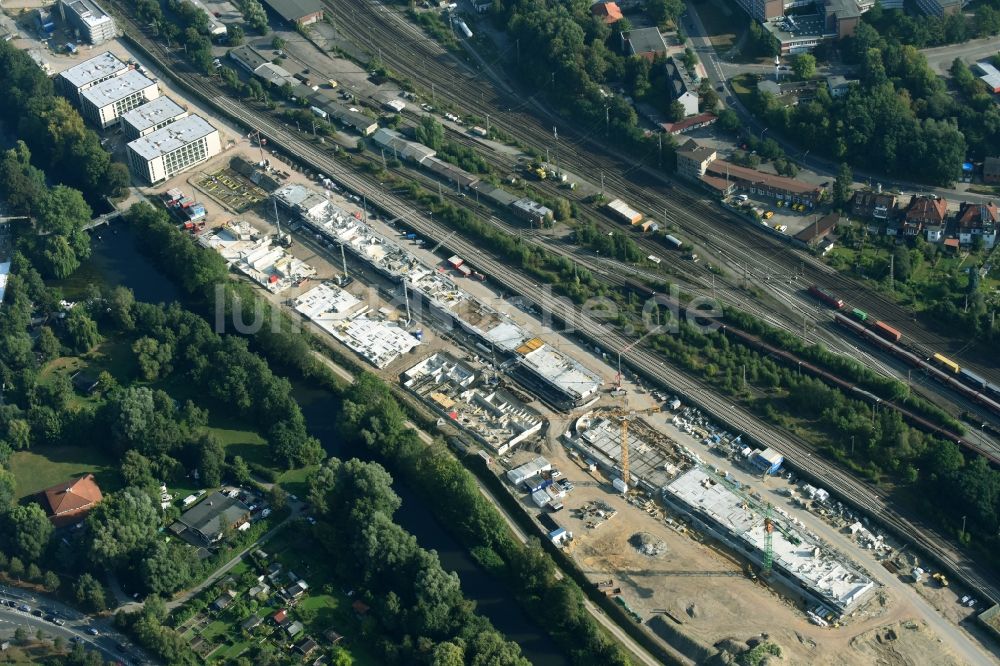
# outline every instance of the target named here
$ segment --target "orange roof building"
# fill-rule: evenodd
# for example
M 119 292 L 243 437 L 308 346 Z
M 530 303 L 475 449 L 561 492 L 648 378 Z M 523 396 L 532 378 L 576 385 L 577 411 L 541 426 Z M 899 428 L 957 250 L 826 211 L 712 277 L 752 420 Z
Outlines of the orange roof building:
M 92 508 L 103 499 L 102 493 L 94 478 L 93 474 L 87 474 L 76 479 L 62 483 L 44 490 L 39 494 L 44 500 L 42 504 L 52 522 L 57 526 L 67 526 L 81 521 Z
M 624 17 L 618 5 L 614 2 L 600 2 L 591 7 L 592 14 L 602 18 L 606 25 L 611 25 L 619 21 Z

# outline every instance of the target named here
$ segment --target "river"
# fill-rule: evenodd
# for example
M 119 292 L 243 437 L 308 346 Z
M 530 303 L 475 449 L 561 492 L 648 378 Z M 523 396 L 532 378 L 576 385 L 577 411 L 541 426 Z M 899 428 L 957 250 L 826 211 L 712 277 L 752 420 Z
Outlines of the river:
M 469 555 L 463 546 L 449 534 L 420 499 L 416 492 L 397 480 L 393 486 L 403 503 L 395 517 L 396 521 L 416 537 L 422 547 L 436 551 L 444 568 L 458 574 L 464 595 L 477 603 L 478 610 L 502 633 L 521 647 L 523 655 L 539 666 L 561 666 L 567 662 L 548 637 L 524 612 L 504 584 L 483 570 Z M 127 286 L 132 289 L 137 300 L 156 303 L 177 300 L 179 292 L 173 284 L 136 250 L 134 234 L 124 223 L 117 222 L 92 232 L 92 255 L 64 285 L 67 299 L 79 298 L 88 282 Z M 294 392 L 308 423 L 310 433 L 321 441 L 329 456 L 366 458 L 362 451 L 354 450 L 337 437 L 336 430 L 329 417 L 337 411 L 335 399 L 325 392 L 298 385 Z

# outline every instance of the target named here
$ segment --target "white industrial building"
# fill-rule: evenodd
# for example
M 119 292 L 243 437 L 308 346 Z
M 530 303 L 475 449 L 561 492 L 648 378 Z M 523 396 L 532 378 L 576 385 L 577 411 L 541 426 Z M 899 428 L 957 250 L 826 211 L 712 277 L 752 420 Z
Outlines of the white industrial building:
M 513 485 L 518 486 L 529 478 L 551 470 L 553 465 L 545 458 L 540 456 L 531 461 L 508 471 L 507 474 L 508 479 Z
M 189 112 L 167 96 L 161 96 L 121 115 L 121 121 L 124 135 L 127 141 L 132 141 L 162 128 L 187 116 Z
M 70 24 L 77 33 L 80 39 L 94 46 L 115 38 L 117 34 L 117 30 L 114 20 L 93 0 L 59 0 L 59 8 L 62 19 Z
M 121 76 L 130 71 L 131 67 L 108 50 L 101 54 L 65 70 L 59 74 L 58 80 L 64 94 L 74 100 L 79 102 L 81 92 L 112 78 Z
M 274 245 L 270 236 L 258 233 L 248 222 L 240 220 L 234 220 L 227 223 L 214 232 L 201 237 L 199 242 L 205 246 L 214 249 L 232 266 L 273 293 L 280 293 L 302 279 L 314 276 L 316 272 L 314 268 L 288 253 L 281 247 Z
M 123 74 L 107 80 L 88 88 L 80 93 L 82 116 L 104 129 L 115 123 L 122 114 L 159 97 L 159 89 L 156 83 L 133 69 Z
M 191 115 L 133 141 L 128 144 L 129 163 L 136 175 L 141 177 L 151 184 L 159 183 L 195 164 L 206 161 L 222 151 L 220 135 L 217 129 L 198 115 Z
M 373 318 L 366 315 L 368 307 L 351 294 L 330 283 L 322 283 L 295 299 L 295 309 L 325 331 L 377 368 L 382 369 L 420 344 L 419 340 L 396 323 L 385 318 Z
M 850 613 L 874 587 L 873 581 L 859 566 L 777 517 L 771 517 L 776 528 L 772 531 L 772 561 L 773 575 L 782 578 L 791 588 L 807 595 L 810 600 L 841 614 Z M 763 509 L 750 499 L 731 490 L 722 479 L 697 466 L 678 477 L 664 488 L 664 499 L 733 548 L 749 555 L 759 563 L 764 559 L 767 536 Z

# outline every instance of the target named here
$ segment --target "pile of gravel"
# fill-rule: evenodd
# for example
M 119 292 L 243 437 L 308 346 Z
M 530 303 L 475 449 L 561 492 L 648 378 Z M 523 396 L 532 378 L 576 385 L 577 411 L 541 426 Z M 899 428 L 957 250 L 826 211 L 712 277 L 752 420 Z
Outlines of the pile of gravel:
M 667 551 L 667 546 L 663 540 L 659 539 L 648 533 L 642 532 L 632 535 L 628 542 L 641 553 L 651 557 L 658 557 L 664 555 Z

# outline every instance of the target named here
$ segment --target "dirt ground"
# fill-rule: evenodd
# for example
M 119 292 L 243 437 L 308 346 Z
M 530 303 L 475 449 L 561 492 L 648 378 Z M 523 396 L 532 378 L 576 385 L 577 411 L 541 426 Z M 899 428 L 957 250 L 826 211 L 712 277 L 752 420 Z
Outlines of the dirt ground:
M 934 663 L 960 663 L 943 653 L 937 639 L 927 628 L 910 621 L 912 608 L 882 591 L 872 597 L 843 628 L 824 628 L 809 623 L 803 608 L 790 601 L 795 592 L 785 589 L 778 592 L 745 576 L 743 564 L 727 551 L 704 542 L 698 534 L 685 530 L 681 524 L 667 525 L 668 514 L 651 515 L 623 499 L 600 472 L 589 472 L 559 444 L 551 442 L 539 450 L 576 486 L 563 501 L 565 508 L 551 517 L 575 536 L 568 552 L 593 582 L 611 580 L 628 606 L 647 622 L 659 614 L 677 631 L 712 653 L 714 644 L 727 640 L 744 645 L 746 641 L 765 637 L 782 647 L 782 664 L 878 664 L 928 663 L 914 657 L 934 653 Z M 618 512 L 594 528 L 578 516 L 579 508 L 591 501 L 601 501 Z M 643 555 L 632 543 L 642 533 L 647 541 L 662 541 L 662 555 Z M 538 453 L 521 451 L 511 457 L 511 467 L 524 462 Z M 897 639 L 886 640 L 885 628 L 893 626 Z M 527 496 L 524 504 L 533 515 L 539 513 Z M 554 427 L 549 431 L 557 434 L 566 429 Z

